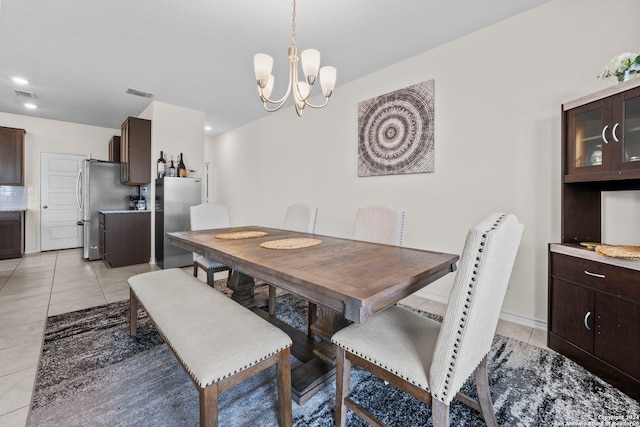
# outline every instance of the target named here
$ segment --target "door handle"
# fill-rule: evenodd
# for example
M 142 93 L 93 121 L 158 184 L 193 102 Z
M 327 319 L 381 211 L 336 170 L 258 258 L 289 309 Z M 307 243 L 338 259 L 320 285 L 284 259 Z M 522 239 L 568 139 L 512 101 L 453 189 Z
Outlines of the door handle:
M 605 144 L 608 144 L 610 142 L 606 139 L 605 132 L 607 131 L 608 127 L 608 125 L 604 125 L 606 126 L 602 129 L 602 133 L 601 135 L 603 140 Z
M 585 315 L 584 320 L 584 324 L 587 330 L 591 330 L 591 329 L 588 325 L 588 318 L 590 317 L 591 313 L 592 312 L 587 312 Z
M 41 208 L 46 209 L 49 207 L 46 205 L 45 205 Z
M 615 142 L 619 142 L 619 138 L 616 135 L 616 130 L 618 129 L 619 125 L 619 123 L 616 123 L 613 128 L 612 131 L 612 137 Z
M 79 209 L 82 210 L 83 208 L 82 191 L 82 169 L 80 169 L 77 176 L 76 183 L 76 201 Z
M 594 273 L 590 272 L 586 270 L 583 272 L 587 275 L 598 278 L 605 279 L 606 277 L 605 275 L 596 273 Z

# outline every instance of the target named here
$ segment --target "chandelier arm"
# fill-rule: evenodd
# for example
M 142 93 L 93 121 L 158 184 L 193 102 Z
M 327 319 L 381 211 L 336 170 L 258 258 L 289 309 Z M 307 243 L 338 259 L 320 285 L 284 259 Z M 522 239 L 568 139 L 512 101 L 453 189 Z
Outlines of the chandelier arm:
M 316 109 L 322 108 L 326 106 L 327 105 L 329 101 L 329 97 L 325 97 L 325 102 L 320 105 L 314 105 L 307 101 L 305 101 L 305 104 L 310 107 Z
M 263 102 L 263 106 L 266 111 L 269 112 L 274 112 L 279 110 L 285 103 L 284 101 L 280 103 L 274 108 L 269 108 L 267 102 Z
M 290 94 L 291 90 L 291 85 L 289 85 L 287 90 L 283 97 L 277 100 L 273 100 L 269 98 L 264 97 L 262 94 L 262 90 L 263 89 L 259 88 L 260 92 L 260 97 L 262 101 L 263 99 L 263 103 L 276 104 L 283 104 L 288 98 Z
M 287 100 L 291 93 L 293 85 L 293 81 L 294 71 L 297 71 L 297 64 L 290 60 L 290 65 L 289 80 L 287 85 L 287 89 L 283 97 L 277 100 L 273 100 L 269 98 L 262 96 L 262 88 L 259 87 L 260 94 L 264 104 L 268 103 L 272 104 L 283 104 Z M 281 105 L 279 105 L 274 111 L 280 108 Z M 295 97 L 295 91 L 294 93 L 294 99 Z M 266 111 L 271 111 L 270 109 Z

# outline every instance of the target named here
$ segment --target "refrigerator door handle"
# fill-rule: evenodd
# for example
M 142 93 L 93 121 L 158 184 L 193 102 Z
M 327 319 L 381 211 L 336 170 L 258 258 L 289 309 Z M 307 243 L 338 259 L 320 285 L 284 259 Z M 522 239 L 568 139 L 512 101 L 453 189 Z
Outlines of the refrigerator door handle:
M 83 209 L 82 186 L 82 174 L 83 170 L 81 168 L 78 173 L 77 179 L 76 182 L 76 199 L 78 207 L 81 212 Z

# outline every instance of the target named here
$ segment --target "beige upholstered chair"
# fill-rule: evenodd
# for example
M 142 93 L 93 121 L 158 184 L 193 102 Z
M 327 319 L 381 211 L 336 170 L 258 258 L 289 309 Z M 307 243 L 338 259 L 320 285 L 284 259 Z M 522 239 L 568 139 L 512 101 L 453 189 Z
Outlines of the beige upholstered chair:
M 356 216 L 354 238 L 360 240 L 377 243 L 402 246 L 402 239 L 404 215 L 404 211 L 396 208 L 379 205 L 374 205 L 358 209 Z
M 230 226 L 230 221 L 227 207 L 222 205 L 209 203 L 202 204 L 190 207 L 190 223 L 192 231 L 221 228 L 225 228 Z M 198 254 L 193 253 L 194 264 L 193 275 L 197 277 L 199 268 L 203 270 L 207 273 L 207 284 L 213 287 L 214 279 L 214 273 L 221 271 L 229 271 L 229 277 L 232 271 L 229 267 Z
M 313 234 L 315 230 L 318 209 L 308 204 L 298 203 L 288 207 L 285 218 L 285 222 L 284 229 L 294 231 Z M 268 304 L 268 310 L 271 315 L 275 315 L 276 299 L 276 289 L 273 285 L 269 285 Z M 315 310 L 315 305 L 310 303 L 309 310 L 310 313 Z
M 336 384 L 336 426 L 345 426 L 347 407 L 373 425 L 373 415 L 348 397 L 351 365 L 360 366 L 431 406 L 434 426 L 449 426 L 449 404 L 454 398 L 481 412 L 488 426 L 497 425 L 489 388 L 487 373 L 487 355 L 490 350 L 502 304 L 522 234 L 523 227 L 514 215 L 497 213 L 486 217 L 468 233 L 446 312 L 442 324 L 398 306 L 391 306 L 364 323 L 351 325 L 337 332 L 331 340 L 338 346 Z M 478 402 L 458 392 L 471 373 L 474 373 L 478 395 Z
M 294 231 L 314 234 L 318 209 L 308 204 L 299 203 L 289 206 L 286 213 L 284 229 Z

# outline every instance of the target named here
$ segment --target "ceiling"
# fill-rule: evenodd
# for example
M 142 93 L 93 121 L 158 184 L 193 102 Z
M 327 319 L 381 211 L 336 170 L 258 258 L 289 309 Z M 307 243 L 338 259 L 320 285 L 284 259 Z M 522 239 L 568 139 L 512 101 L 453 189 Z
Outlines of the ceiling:
M 291 40 L 291 0 L 70 0 L 54 1 L 32 0 L 0 0 L 0 112 L 19 114 L 117 129 L 127 116 L 137 116 L 153 100 L 203 111 L 210 135 L 218 134 L 267 115 L 258 99 L 253 72 L 253 54 L 263 52 L 274 56 L 275 96 L 284 93 L 287 76 L 287 49 Z M 322 52 L 321 65 L 333 65 L 338 69 L 337 85 L 333 96 L 338 98 L 341 85 L 536 6 L 549 0 L 297 0 L 296 44 L 302 49 L 313 47 Z M 151 100 L 125 93 L 128 88 L 154 93 Z M 36 110 L 27 110 L 23 104 L 30 100 L 28 93 L 35 95 Z M 30 83 L 21 87 L 12 81 L 13 76 L 25 77 Z M 466 66 L 462 56 L 451 60 L 453 66 Z

